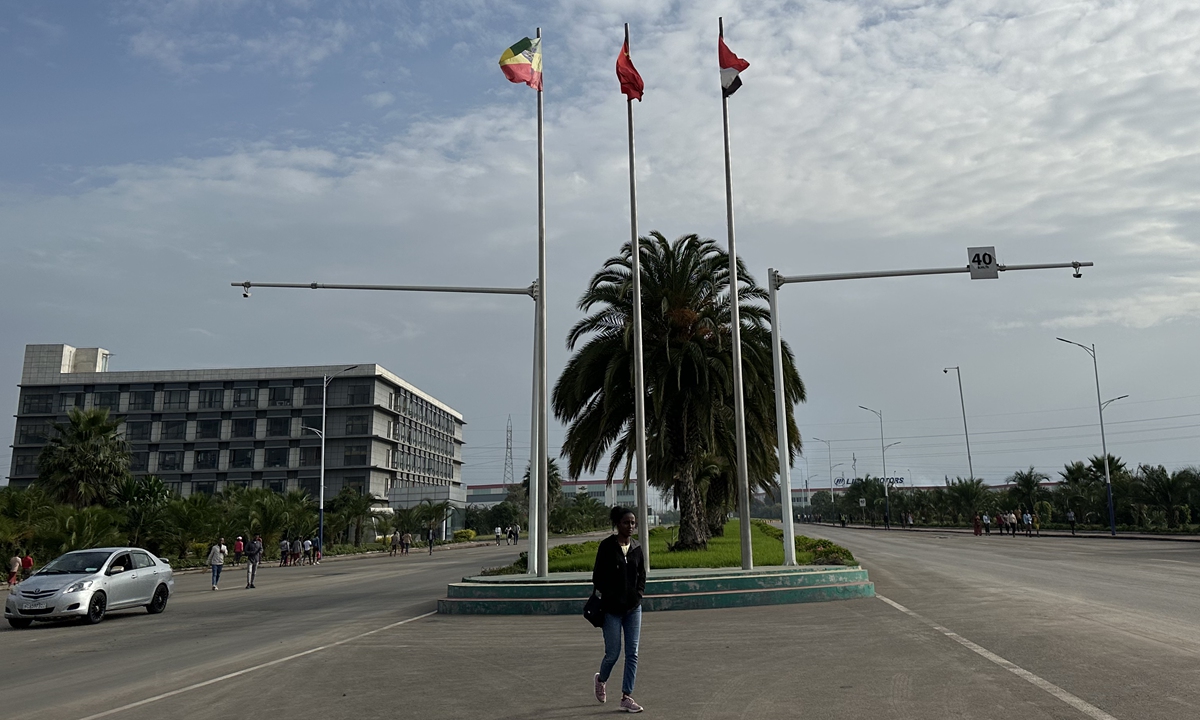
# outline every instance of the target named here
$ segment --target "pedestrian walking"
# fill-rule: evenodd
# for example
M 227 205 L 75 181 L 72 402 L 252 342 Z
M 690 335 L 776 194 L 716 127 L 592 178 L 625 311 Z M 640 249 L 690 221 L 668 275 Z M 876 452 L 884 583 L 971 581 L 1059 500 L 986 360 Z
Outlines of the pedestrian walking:
M 280 562 L 279 567 L 287 566 L 290 558 L 290 542 L 285 536 L 281 539 L 279 544 L 280 554 Z
M 907 521 L 909 529 L 912 529 L 914 526 L 914 520 L 913 516 L 910 511 L 907 515 Z
M 320 534 L 315 538 L 313 538 L 313 544 L 312 548 L 314 560 L 314 564 L 320 564 L 321 562 L 323 549 Z
M 990 532 L 991 520 L 990 516 L 985 512 L 982 517 L 982 520 L 984 532 L 985 535 L 990 536 Z
M 609 517 L 618 531 L 602 541 L 598 547 L 593 573 L 594 591 L 599 595 L 604 612 L 603 636 L 605 649 L 599 672 L 594 675 L 594 690 L 596 699 L 602 703 L 606 701 L 606 684 L 622 650 L 623 634 L 625 663 L 622 684 L 621 710 L 635 713 L 644 710 L 631 696 L 636 680 L 642 611 L 641 604 L 646 582 L 645 559 L 641 545 L 631 537 L 637 527 L 636 514 L 631 510 L 619 506 L 612 509 Z
M 211 547 L 208 555 L 207 562 L 211 566 L 212 590 L 214 591 L 218 590 L 218 585 L 225 558 L 228 553 L 223 537 Z
M 982 532 L 982 522 L 979 514 L 975 514 L 973 521 L 973 534 L 976 536 L 981 536 Z
M 233 564 L 236 565 L 240 564 L 244 551 L 244 545 L 242 537 L 238 536 L 235 541 L 233 548 L 234 558 Z
M 315 561 L 313 550 L 313 540 L 307 537 L 303 542 L 303 546 L 304 560 L 306 564 L 312 565 Z
M 1067 513 L 1067 520 L 1070 527 L 1071 535 L 1075 536 L 1076 519 L 1075 514 L 1070 508 Z
M 389 557 L 394 557 L 398 553 L 401 541 L 399 531 L 395 530 L 391 537 Z
M 496 544 L 498 547 L 502 538 L 502 528 L 499 526 L 495 526 L 494 531 Z
M 293 566 L 299 566 L 301 563 L 301 559 L 303 551 L 303 544 L 300 538 L 298 536 L 292 543 L 291 548 L 292 562 Z
M 1036 511 L 1032 516 L 1032 520 L 1036 538 L 1037 537 L 1040 537 L 1040 519 Z
M 518 545 L 520 531 L 522 530 L 519 524 L 513 524 L 513 544 L 514 546 Z
M 1033 519 L 1030 513 L 1027 511 L 1023 513 L 1022 520 L 1025 528 L 1025 532 L 1027 537 L 1032 537 Z
M 8 570 L 7 583 L 10 588 L 18 582 L 22 567 L 22 559 L 20 551 L 18 549 L 15 555 L 8 561 Z
M 406 556 L 408 555 L 413 541 L 413 538 L 411 532 L 406 531 L 402 537 L 402 554 Z
M 31 576 L 34 565 L 34 560 L 28 550 L 22 558 L 22 565 L 21 563 L 22 571 L 21 578 L 22 580 L 27 579 Z
M 1011 537 L 1015 537 L 1017 529 L 1017 523 L 1018 521 L 1015 512 L 1010 512 L 1008 516 L 1007 521 L 1009 526 Z
M 436 535 L 433 526 L 430 526 L 428 530 L 428 542 L 429 554 L 432 555 L 434 547 Z
M 513 526 L 511 525 L 505 528 L 505 546 L 510 545 L 512 540 L 513 534 Z
M 263 545 L 261 536 L 257 535 L 246 545 L 247 567 L 246 571 L 247 577 L 246 589 L 254 589 L 257 570 L 261 561 L 263 552 Z

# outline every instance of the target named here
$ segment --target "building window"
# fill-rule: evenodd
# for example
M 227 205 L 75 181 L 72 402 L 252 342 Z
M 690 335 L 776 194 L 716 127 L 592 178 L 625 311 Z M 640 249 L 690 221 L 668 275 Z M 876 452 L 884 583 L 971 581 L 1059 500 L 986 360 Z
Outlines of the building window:
M 237 388 L 234 390 L 233 405 L 234 408 L 240 408 L 257 407 L 258 401 L 258 388 Z
M 277 437 L 286 437 L 291 435 L 291 417 L 285 417 L 283 418 L 267 418 L 267 435 Z
M 348 387 L 347 392 L 347 405 L 364 405 L 371 403 L 371 389 L 370 385 L 364 384 L 356 384 Z
M 345 466 L 366 465 L 368 461 L 368 445 L 346 445 L 344 451 L 344 459 L 343 463 Z
M 147 391 L 134 391 L 130 392 L 129 405 L 129 411 L 135 411 L 139 410 L 146 411 L 153 411 L 155 391 L 149 390 Z
M 304 416 L 301 422 L 302 428 L 306 428 L 320 431 L 322 428 L 322 416 Z
M 105 392 L 98 392 L 93 395 L 93 405 L 97 408 L 104 408 L 113 411 L 119 411 L 120 393 L 115 391 L 109 391 Z
M 362 435 L 368 433 L 369 415 L 352 415 L 347 417 L 346 421 L 345 430 L 346 435 Z
M 158 461 L 158 470 L 164 472 L 177 472 L 182 470 L 182 463 L 183 455 L 182 451 L 160 451 Z
M 298 482 L 299 488 L 307 493 L 310 497 L 315 499 L 319 497 L 320 487 L 320 482 L 319 478 L 300 478 Z
M 59 412 L 68 412 L 73 408 L 78 408 L 82 409 L 84 405 L 84 393 L 62 393 L 59 398 Z
M 256 419 L 252 418 L 236 418 L 232 420 L 232 437 L 237 438 L 251 438 L 255 437 L 256 431 Z
M 166 421 L 162 423 L 162 440 L 166 441 L 171 440 L 181 441 L 186 439 L 187 421 L 180 420 L 178 421 Z
M 215 491 L 215 482 L 209 481 L 205 481 L 201 482 L 194 482 L 192 486 L 193 488 L 193 494 L 209 495 L 213 495 Z
M 293 389 L 290 387 L 273 387 L 269 389 L 269 405 L 275 407 L 284 407 L 292 405 L 292 397 Z
M 133 472 L 145 472 L 148 470 L 149 462 L 149 452 L 141 451 L 143 452 L 135 452 L 131 453 L 131 459 L 130 470 Z
M 188 402 L 189 390 L 166 390 L 164 393 L 163 411 L 176 410 L 188 410 Z
M 312 406 L 313 405 L 322 405 L 324 386 L 306 386 L 304 389 L 304 405 Z
M 268 483 L 269 490 L 278 494 L 284 494 L 286 487 L 286 480 L 270 480 Z
M 43 444 L 48 441 L 52 428 L 50 422 L 39 422 L 23 423 L 18 426 L 17 439 L 17 444 Z
M 218 419 L 207 419 L 205 420 L 198 420 L 196 424 L 196 439 L 219 439 L 221 421 Z
M 350 489 L 361 495 L 363 493 L 365 486 L 365 478 L 362 476 L 346 476 L 343 481 L 343 487 Z
M 151 438 L 151 433 L 152 423 L 147 421 L 140 421 L 136 422 L 126 422 L 126 440 L 140 442 L 148 442 Z
M 223 389 L 204 389 L 199 391 L 198 402 L 199 409 L 222 409 L 224 393 Z
M 230 467 L 241 469 L 253 467 L 253 457 L 254 453 L 253 449 L 234 449 L 229 451 L 230 463 Z
M 300 447 L 300 459 L 299 463 L 301 467 L 310 467 L 319 466 L 321 461 L 320 447 Z
M 35 413 L 48 413 L 53 412 L 54 395 L 50 394 L 30 394 L 23 397 L 22 406 L 22 414 Z
M 194 469 L 199 470 L 212 470 L 217 468 L 218 463 L 219 451 L 212 449 L 207 450 L 199 450 L 195 451 L 194 462 Z
M 14 454 L 14 475 L 33 475 L 37 474 L 37 453 L 25 452 L 19 452 Z
M 289 448 L 267 448 L 265 455 L 265 467 L 270 468 L 288 467 L 288 458 Z

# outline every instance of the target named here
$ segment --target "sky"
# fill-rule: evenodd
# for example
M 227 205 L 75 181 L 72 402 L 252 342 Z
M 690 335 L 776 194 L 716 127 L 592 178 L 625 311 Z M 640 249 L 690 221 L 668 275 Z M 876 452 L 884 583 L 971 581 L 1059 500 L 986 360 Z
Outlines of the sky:
M 738 253 L 759 282 L 772 266 L 790 275 L 966 265 L 967 246 L 994 246 L 1002 264 L 1094 261 L 1077 280 L 1066 270 L 1003 273 L 996 281 L 948 275 L 783 286 L 779 320 L 809 393 L 795 415 L 805 441 L 792 483 L 826 488 L 832 475 L 881 474 L 880 421 L 860 405 L 882 412 L 888 474 L 921 485 L 968 474 L 955 366 L 960 366 L 975 475 L 995 484 L 1030 465 L 1048 474 L 1100 451 L 1095 378 L 1089 355 L 1055 337 L 1096 346 L 1102 399 L 1129 395 L 1104 411 L 1109 450 L 1129 464 L 1200 465 L 1200 380 L 1194 374 L 1200 294 L 1196 209 L 1200 186 L 1200 8 L 1188 2 L 1101 0 L 1055 4 L 1030 0 L 876 1 L 605 0 L 507 3 L 458 0 L 394 3 L 239 0 L 30 4 L 0 0 L 0 407 L 15 409 L 25 343 L 107 347 L 113 371 L 377 362 L 462 412 L 466 419 L 463 478 L 468 483 L 501 482 L 507 419 L 511 416 L 517 477 L 528 463 L 533 303 L 524 298 L 261 289 L 245 300 L 231 281 L 526 286 L 536 277 L 536 93 L 506 81 L 496 63 L 506 46 L 543 28 L 550 382 L 569 358 L 565 340 L 587 281 L 630 235 L 625 106 L 613 69 L 628 21 L 633 59 L 645 81 L 645 98 L 636 104 L 639 227 L 673 238 L 691 232 L 726 243 L 720 90 L 715 50 L 718 17 L 724 16 L 728 46 L 751 63 L 729 105 Z M 563 430 L 554 424 L 549 443 L 557 453 Z

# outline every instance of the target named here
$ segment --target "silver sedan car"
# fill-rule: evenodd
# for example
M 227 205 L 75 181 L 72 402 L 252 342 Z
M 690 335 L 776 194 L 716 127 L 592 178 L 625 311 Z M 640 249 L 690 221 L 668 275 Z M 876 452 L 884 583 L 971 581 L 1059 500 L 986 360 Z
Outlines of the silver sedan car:
M 108 611 L 144 606 L 150 614 L 162 613 L 174 587 L 173 573 L 169 563 L 140 548 L 120 547 L 79 550 L 60 556 L 11 589 L 5 603 L 5 617 L 13 628 L 27 628 L 35 621 L 79 617 L 87 624 L 99 623 Z

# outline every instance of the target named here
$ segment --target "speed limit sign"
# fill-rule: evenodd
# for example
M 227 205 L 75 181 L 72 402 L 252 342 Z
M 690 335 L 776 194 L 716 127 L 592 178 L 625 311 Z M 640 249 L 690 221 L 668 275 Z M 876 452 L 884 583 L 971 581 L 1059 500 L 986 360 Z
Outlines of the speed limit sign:
M 970 274 L 971 279 L 997 279 L 999 270 L 998 262 L 995 256 L 995 246 L 986 247 L 971 247 L 967 248 Z

